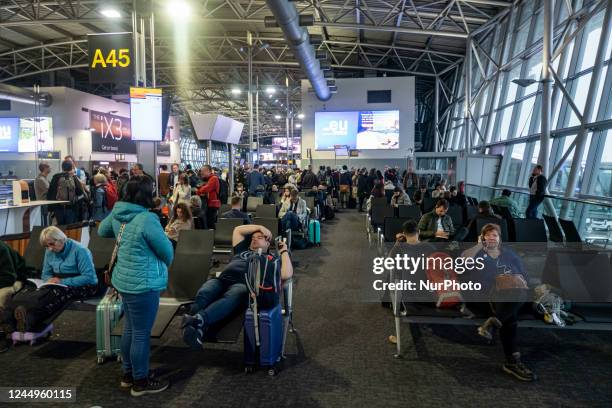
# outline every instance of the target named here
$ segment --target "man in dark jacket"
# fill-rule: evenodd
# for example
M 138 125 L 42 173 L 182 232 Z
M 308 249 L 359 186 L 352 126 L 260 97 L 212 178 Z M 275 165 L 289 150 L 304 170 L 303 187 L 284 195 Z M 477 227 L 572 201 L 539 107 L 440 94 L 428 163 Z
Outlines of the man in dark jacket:
M 68 201 L 64 204 L 58 204 L 51 206 L 50 210 L 52 210 L 59 226 L 77 222 L 78 214 L 78 207 L 85 194 L 82 184 L 74 173 L 73 165 L 71 161 L 66 160 L 61 164 L 62 172 L 55 174 L 51 180 L 47 196 L 49 200 Z
M 231 210 L 226 212 L 221 215 L 221 218 L 229 218 L 242 219 L 244 222 L 244 224 L 251 224 L 251 220 L 248 214 L 241 210 L 242 203 L 242 199 L 236 195 L 231 198 Z
M 454 226 L 451 217 L 446 214 L 448 209 L 448 202 L 444 199 L 437 200 L 437 202 L 433 211 L 424 214 L 418 224 L 421 239 L 443 239 L 448 240 L 454 233 Z
M 538 164 L 535 167 L 529 180 L 529 191 L 530 189 L 529 203 L 526 212 L 526 219 L 538 219 L 538 209 L 545 197 L 547 183 L 547 179 L 543 174 L 543 166 Z
M 261 173 L 259 169 L 259 165 L 255 163 L 253 170 L 249 173 L 247 178 L 248 180 L 248 189 L 249 195 L 253 196 L 257 195 L 258 191 L 258 186 L 263 186 L 263 189 L 259 190 L 260 196 L 262 195 L 265 190 L 266 182 L 265 177 Z
M 359 203 L 358 211 L 363 213 L 363 204 L 373 187 L 369 189 L 369 179 L 366 173 L 368 171 L 364 168 L 361 170 L 357 179 L 357 184 Z
M 313 166 L 309 165 L 302 175 L 302 180 L 301 185 L 302 189 L 307 190 L 312 189 L 313 187 L 318 185 L 319 183 L 317 176 L 312 172 L 312 167 Z
M 348 203 L 349 198 L 352 190 L 352 176 L 348 169 L 346 165 L 343 165 L 341 170 L 339 179 L 340 193 L 340 202 L 342 208 L 346 208 Z

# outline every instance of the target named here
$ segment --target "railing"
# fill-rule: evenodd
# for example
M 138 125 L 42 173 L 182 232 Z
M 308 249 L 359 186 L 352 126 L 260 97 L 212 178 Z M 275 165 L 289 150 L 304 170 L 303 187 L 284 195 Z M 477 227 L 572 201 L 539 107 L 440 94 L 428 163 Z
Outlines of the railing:
M 573 221 L 583 239 L 591 241 L 604 239 L 612 240 L 612 203 L 606 201 L 588 198 L 568 198 L 552 195 L 544 196 L 550 200 L 558 215 L 563 207 L 566 214 L 566 219 Z M 513 192 L 511 197 L 516 203 L 521 213 L 524 213 L 528 205 L 529 199 L 529 191 L 515 188 L 503 187 L 487 187 L 470 184 L 466 184 L 466 195 L 474 197 L 480 201 L 485 200 L 490 200 L 495 197 L 500 196 L 502 190 L 507 189 Z M 551 215 L 543 204 L 539 209 L 540 213 Z

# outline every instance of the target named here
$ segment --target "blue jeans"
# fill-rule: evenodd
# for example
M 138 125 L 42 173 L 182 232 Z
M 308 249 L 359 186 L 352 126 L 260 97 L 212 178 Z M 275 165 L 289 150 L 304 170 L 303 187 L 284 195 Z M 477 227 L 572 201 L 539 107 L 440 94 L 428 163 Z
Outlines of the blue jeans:
M 242 306 L 246 307 L 248 300 L 248 291 L 245 283 L 235 283 L 233 284 L 227 283 L 216 277 L 205 282 L 198 291 L 191 309 L 191 315 L 200 314 L 205 327 L 207 327 L 222 320 L 232 314 L 237 308 Z
M 281 231 L 285 231 L 288 229 L 295 231 L 299 230 L 301 225 L 300 222 L 299 217 L 294 212 L 290 211 L 285 214 L 281 220 Z
M 148 378 L 149 372 L 150 337 L 152 328 L 156 317 L 159 305 L 160 292 L 156 291 L 150 291 L 138 294 L 121 293 L 123 303 L 125 324 L 121 340 L 121 350 L 123 361 L 123 369 L 124 373 L 132 372 L 133 380 L 139 380 L 144 378 Z
M 530 196 L 529 198 L 529 202 L 528 206 L 526 210 L 526 218 L 529 219 L 537 219 L 538 217 L 538 208 L 542 202 L 543 200 Z

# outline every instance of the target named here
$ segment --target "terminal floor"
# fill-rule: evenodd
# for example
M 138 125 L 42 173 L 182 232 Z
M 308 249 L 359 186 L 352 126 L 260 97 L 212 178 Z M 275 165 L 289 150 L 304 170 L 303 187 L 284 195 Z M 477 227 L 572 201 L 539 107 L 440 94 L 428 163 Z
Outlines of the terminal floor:
M 390 312 L 376 304 L 362 302 L 358 264 L 369 258 L 363 216 L 352 211 L 338 214 L 335 221 L 322 225 L 322 247 L 296 252 L 295 257 L 301 264 L 296 270 L 295 307 L 295 324 L 300 337 L 290 336 L 284 370 L 275 378 L 268 377 L 264 371 L 245 376 L 242 365 L 241 345 L 208 345 L 203 352 L 190 351 L 181 343 L 177 318 L 162 338 L 153 342 L 152 365 L 160 374 L 169 377 L 173 385 L 165 393 L 136 399 L 118 389 L 120 371 L 117 362 L 95 365 L 94 313 L 69 311 L 56 321 L 56 330 L 52 340 L 35 347 L 21 346 L 0 355 L 0 386 L 72 386 L 77 388 L 77 407 L 155 406 L 174 407 L 431 407 L 457 406 L 540 407 L 559 406 L 612 407 L 612 335 L 538 330 L 520 330 L 523 358 L 536 369 L 541 379 L 535 384 L 524 384 L 509 377 L 500 370 L 501 344 L 485 345 L 473 332 L 474 328 L 422 327 L 423 337 L 414 345 L 408 327 L 404 326 L 405 358 L 393 359 L 394 346 L 386 342 L 394 327 Z

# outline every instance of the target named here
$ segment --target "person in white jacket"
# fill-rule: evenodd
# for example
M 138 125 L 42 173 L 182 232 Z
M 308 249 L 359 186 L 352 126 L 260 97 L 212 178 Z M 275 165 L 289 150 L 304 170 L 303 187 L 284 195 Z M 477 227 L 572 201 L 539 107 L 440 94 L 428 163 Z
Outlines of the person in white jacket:
M 174 187 L 174 191 L 172 196 L 170 199 L 171 204 L 175 205 L 180 203 L 184 203 L 188 206 L 190 205 L 191 193 L 191 188 L 188 177 L 184 172 L 179 178 L 179 183 Z

